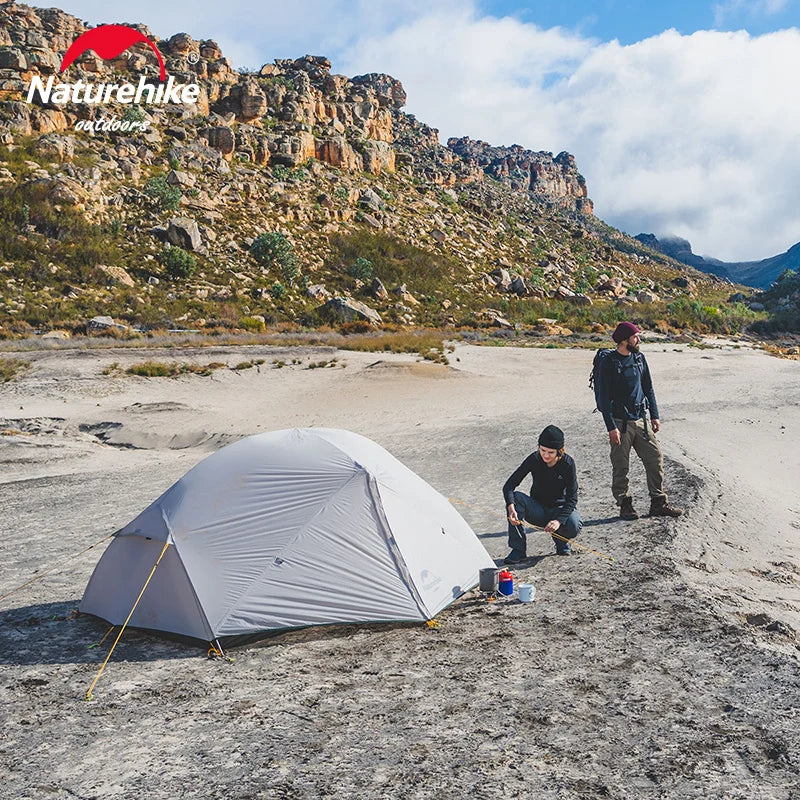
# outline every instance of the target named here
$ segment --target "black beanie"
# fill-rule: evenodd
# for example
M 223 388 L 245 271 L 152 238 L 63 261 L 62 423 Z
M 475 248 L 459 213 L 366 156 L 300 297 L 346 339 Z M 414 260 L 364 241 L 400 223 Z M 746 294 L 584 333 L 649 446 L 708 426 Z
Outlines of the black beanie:
M 551 449 L 559 450 L 564 447 L 564 435 L 561 429 L 553 425 L 548 425 L 541 433 L 538 440 L 538 445 Z

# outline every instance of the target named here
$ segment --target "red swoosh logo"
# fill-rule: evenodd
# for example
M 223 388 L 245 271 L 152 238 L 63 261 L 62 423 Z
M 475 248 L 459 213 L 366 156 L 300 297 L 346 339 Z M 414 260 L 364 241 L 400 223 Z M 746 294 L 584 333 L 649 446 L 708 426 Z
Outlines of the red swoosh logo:
M 103 25 L 86 32 L 76 39 L 68 49 L 61 63 L 60 72 L 64 71 L 79 57 L 87 50 L 94 50 L 97 55 L 104 60 L 113 60 L 134 44 L 142 42 L 150 46 L 157 56 L 160 67 L 160 81 L 166 81 L 166 71 L 163 59 L 158 49 L 145 35 L 134 29 L 123 25 Z

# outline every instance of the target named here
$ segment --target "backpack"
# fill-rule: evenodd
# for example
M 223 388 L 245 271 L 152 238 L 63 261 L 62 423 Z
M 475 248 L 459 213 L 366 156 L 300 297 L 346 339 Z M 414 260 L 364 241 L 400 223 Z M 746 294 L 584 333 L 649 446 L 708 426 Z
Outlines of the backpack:
M 592 369 L 589 376 L 589 388 L 594 390 L 596 407 L 594 411 L 610 411 L 610 408 L 602 409 L 601 404 L 604 396 L 610 398 L 611 394 L 611 387 L 605 387 L 606 377 L 604 374 L 604 363 L 616 350 L 612 348 L 601 348 L 596 351 L 593 361 Z M 643 372 L 644 366 L 641 354 L 636 354 L 634 360 L 635 365 Z M 615 359 L 616 369 L 618 375 L 622 373 L 622 367 L 618 360 Z

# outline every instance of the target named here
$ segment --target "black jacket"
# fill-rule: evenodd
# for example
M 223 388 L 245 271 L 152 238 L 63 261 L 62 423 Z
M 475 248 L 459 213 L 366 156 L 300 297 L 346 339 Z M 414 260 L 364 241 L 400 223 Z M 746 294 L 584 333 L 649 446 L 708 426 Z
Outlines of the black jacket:
M 503 487 L 503 494 L 506 506 L 514 502 L 514 491 L 529 473 L 532 477 L 530 496 L 547 508 L 558 508 L 558 513 L 554 516 L 562 525 L 576 508 L 578 497 L 578 483 L 575 463 L 571 456 L 566 454 L 552 467 L 548 467 L 542 460 L 539 452 L 535 451 L 529 455 L 507 480 Z
M 603 413 L 608 432 L 616 428 L 615 419 L 625 420 L 642 418 L 648 410 L 651 419 L 659 419 L 657 404 L 647 361 L 642 353 L 632 354 L 625 356 L 615 351 L 604 360 L 602 367 L 604 371 L 602 386 L 605 390 L 599 406 Z

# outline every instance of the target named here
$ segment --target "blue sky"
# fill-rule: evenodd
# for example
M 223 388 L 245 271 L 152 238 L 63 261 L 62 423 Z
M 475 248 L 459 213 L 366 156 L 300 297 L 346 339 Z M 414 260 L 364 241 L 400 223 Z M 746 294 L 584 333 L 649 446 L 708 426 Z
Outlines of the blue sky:
M 700 0 L 673 0 L 666 2 L 639 0 L 595 0 L 591 2 L 575 0 L 542 0 L 532 3 L 521 3 L 508 0 L 482 0 L 479 7 L 488 14 L 498 16 L 511 15 L 545 28 L 560 26 L 576 30 L 588 37 L 595 37 L 605 41 L 615 39 L 626 45 L 673 28 L 683 34 L 690 34 L 700 30 L 738 30 L 743 28 L 753 35 L 800 24 L 800 4 L 794 0 L 787 2 L 704 2 Z
M 236 67 L 256 68 L 275 59 L 312 54 L 329 56 L 335 71 L 349 76 L 380 71 L 401 79 L 409 97 L 406 110 L 440 131 L 440 140 L 465 135 L 498 144 L 518 143 L 533 150 L 574 153 L 599 217 L 631 234 L 642 232 L 687 237 L 696 253 L 733 261 L 755 260 L 783 252 L 800 240 L 796 193 L 800 175 L 800 0 L 727 0 L 655 2 L 640 0 L 541 0 L 531 5 L 499 0 L 299 0 L 256 4 L 242 0 L 179 0 L 167 5 L 161 0 L 141 0 L 135 6 L 121 0 L 61 0 L 64 10 L 92 23 L 142 22 L 161 38 L 183 30 L 197 38 L 214 38 Z

